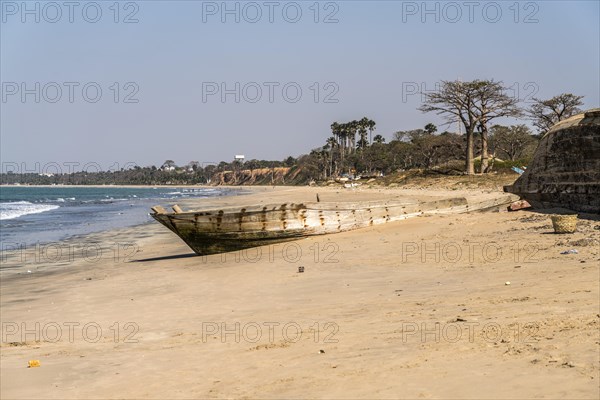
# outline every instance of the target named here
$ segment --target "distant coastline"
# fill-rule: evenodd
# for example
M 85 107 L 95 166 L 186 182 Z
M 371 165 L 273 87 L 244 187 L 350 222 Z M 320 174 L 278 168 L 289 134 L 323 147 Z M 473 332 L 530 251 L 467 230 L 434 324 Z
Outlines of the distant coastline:
M 36 184 L 24 184 L 16 183 L 10 184 L 1 182 L 0 187 L 25 187 L 40 188 L 63 187 L 79 187 L 100 188 L 104 188 L 108 187 L 113 188 L 175 188 L 179 187 L 192 188 L 215 188 L 215 185 L 189 184 L 175 184 L 169 185 L 161 184 L 157 185 L 139 184 L 140 185 L 132 184 L 104 184 L 100 185 L 96 184 L 42 184 L 44 185 Z

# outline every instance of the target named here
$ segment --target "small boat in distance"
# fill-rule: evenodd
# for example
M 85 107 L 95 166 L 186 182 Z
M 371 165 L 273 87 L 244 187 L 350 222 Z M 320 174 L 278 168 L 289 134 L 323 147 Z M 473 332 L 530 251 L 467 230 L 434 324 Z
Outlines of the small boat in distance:
M 283 204 L 245 207 L 233 207 L 184 212 L 178 205 L 173 206 L 173 212 L 168 212 L 161 206 L 152 207 L 152 217 L 175 233 L 198 255 L 207 255 L 233 251 L 294 240 L 310 236 L 342 232 L 405 219 L 423 214 L 435 214 L 458 213 L 496 208 L 512 203 L 518 197 L 506 194 L 473 201 L 469 201 L 463 197 L 451 198 L 422 202 L 389 203 L 385 202 L 335 203 L 318 202 L 312 203 L 287 203 Z

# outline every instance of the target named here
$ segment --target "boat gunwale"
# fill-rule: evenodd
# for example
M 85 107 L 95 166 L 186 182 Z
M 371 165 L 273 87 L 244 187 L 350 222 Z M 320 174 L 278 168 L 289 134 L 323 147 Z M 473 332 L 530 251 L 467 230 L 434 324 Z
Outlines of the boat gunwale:
M 394 202 L 390 203 L 374 202 L 359 202 L 355 203 L 333 202 L 320 202 L 269 204 L 263 206 L 255 205 L 246 207 L 240 206 L 231 206 L 220 208 L 214 208 L 198 210 L 191 210 L 178 213 L 173 212 L 161 213 L 150 213 L 156 215 L 162 215 L 178 217 L 213 216 L 242 214 L 247 215 L 277 212 L 312 211 L 349 212 L 366 211 L 371 209 L 392 208 L 433 204 L 437 202 L 448 202 L 459 201 L 463 205 L 468 205 L 468 200 L 464 197 L 453 197 L 451 198 L 443 198 L 419 202 Z

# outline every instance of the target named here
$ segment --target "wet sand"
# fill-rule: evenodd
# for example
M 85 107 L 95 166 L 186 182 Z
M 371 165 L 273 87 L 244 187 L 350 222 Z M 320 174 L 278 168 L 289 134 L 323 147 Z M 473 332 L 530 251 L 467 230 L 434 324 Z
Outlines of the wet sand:
M 0 293 L 2 328 L 0 398 L 531 398 L 598 398 L 600 377 L 600 275 L 600 220 L 581 220 L 577 234 L 554 235 L 548 215 L 527 211 L 425 216 L 354 231 L 220 255 L 197 258 L 183 242 L 158 223 L 97 234 L 64 242 L 74 255 L 69 259 L 36 262 L 33 253 L 21 262 L 30 273 L 18 268 L 3 273 Z M 322 201 L 406 198 L 423 200 L 459 196 L 490 196 L 492 192 L 403 189 L 264 188 L 252 188 L 254 194 L 189 202 L 184 207 L 314 200 L 317 191 Z M 41 360 L 39 368 L 27 368 L 28 360 Z M 577 248 L 578 254 L 559 254 Z

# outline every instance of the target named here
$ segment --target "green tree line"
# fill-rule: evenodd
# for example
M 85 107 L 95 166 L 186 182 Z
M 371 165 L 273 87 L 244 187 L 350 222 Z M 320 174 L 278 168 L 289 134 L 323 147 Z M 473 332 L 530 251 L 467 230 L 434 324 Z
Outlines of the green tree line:
M 86 185 L 120 184 L 135 185 L 169 185 L 212 184 L 218 175 L 231 171 L 270 169 L 288 167 L 291 179 L 284 178 L 281 183 L 303 183 L 333 179 L 346 175 L 373 177 L 413 169 L 419 169 L 451 173 L 475 174 L 477 165 L 479 173 L 487 173 L 506 166 L 525 165 L 529 162 L 540 138 L 556 123 L 581 112 L 582 97 L 566 93 L 544 100 L 536 99 L 527 107 L 522 107 L 518 100 L 506 94 L 508 90 L 502 83 L 491 80 L 475 80 L 468 82 L 443 80 L 438 91 L 423 93 L 425 100 L 418 110 L 427 113 L 433 113 L 443 118 L 446 127 L 460 125 L 464 134 L 445 130 L 439 133 L 437 125 L 430 123 L 422 128 L 395 131 L 389 143 L 381 134 L 373 135 L 377 122 L 367 117 L 346 122 L 333 122 L 330 126 L 331 134 L 322 146 L 296 158 L 290 156 L 283 160 L 260 160 L 236 161 L 202 165 L 197 160 L 178 167 L 173 160 L 166 160 L 161 166 L 135 167 L 117 171 L 79 172 L 49 176 L 36 173 L 0 173 L 0 184 L 28 184 L 49 185 L 53 184 Z M 531 121 L 537 132 L 533 132 L 524 122 L 508 126 L 497 123 L 504 118 Z

